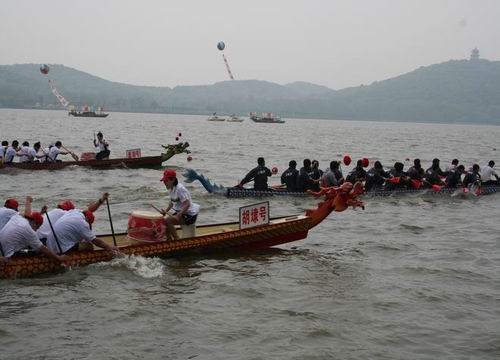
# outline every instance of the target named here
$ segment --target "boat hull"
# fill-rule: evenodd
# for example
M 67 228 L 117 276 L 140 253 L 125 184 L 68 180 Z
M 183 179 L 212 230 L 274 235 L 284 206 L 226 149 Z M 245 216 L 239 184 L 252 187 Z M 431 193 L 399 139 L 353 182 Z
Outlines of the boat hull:
M 154 156 L 135 158 L 131 159 L 127 158 L 121 158 L 102 160 L 69 161 L 55 162 L 42 162 L 38 163 L 34 162 L 16 163 L 4 164 L 4 168 L 12 168 L 32 170 L 56 170 L 64 168 L 68 166 L 80 166 L 103 169 L 121 167 L 130 168 L 153 167 L 161 167 L 164 158 L 161 156 Z
M 363 196 L 368 197 L 384 197 L 410 195 L 423 195 L 438 196 L 447 195 L 449 196 L 461 194 L 465 194 L 462 188 L 441 188 L 438 192 L 433 189 L 391 190 L 373 190 L 364 192 Z M 274 190 L 260 191 L 252 189 L 235 187 L 233 188 L 226 188 L 226 192 L 225 195 L 230 198 L 242 198 L 253 197 L 257 198 L 262 197 L 279 196 L 302 197 L 310 197 L 310 194 L 305 192 L 289 192 L 285 190 Z M 472 195 L 487 195 L 500 192 L 500 186 L 497 185 L 481 186 L 479 193 Z
M 287 218 L 276 219 L 265 225 L 247 229 L 237 229 L 238 223 L 220 224 L 197 227 L 197 231 L 202 234 L 191 238 L 169 241 L 134 243 L 123 233 L 115 235 L 121 252 L 126 255 L 134 255 L 148 257 L 166 257 L 192 253 L 213 252 L 221 254 L 237 251 L 252 251 L 265 249 L 274 246 L 306 238 L 312 221 L 311 217 L 299 215 Z M 64 270 L 60 263 L 44 255 L 33 254 L 29 255 L 14 255 L 7 263 L 0 266 L 0 278 L 14 278 L 29 277 L 42 274 L 59 272 Z M 108 252 L 100 249 L 91 251 L 79 251 L 66 254 L 70 267 L 84 266 L 89 264 L 112 260 L 112 255 Z M 112 243 L 112 235 L 98 236 L 108 243 Z
M 108 113 L 104 113 L 86 112 L 69 112 L 68 116 L 69 115 L 76 117 L 89 117 L 104 118 L 108 116 L 110 114 Z

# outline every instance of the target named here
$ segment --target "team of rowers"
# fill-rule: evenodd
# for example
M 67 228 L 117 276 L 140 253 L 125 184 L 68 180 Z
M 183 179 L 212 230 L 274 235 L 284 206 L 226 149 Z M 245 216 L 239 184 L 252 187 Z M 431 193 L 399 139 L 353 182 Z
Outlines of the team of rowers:
M 31 147 L 29 141 L 24 141 L 20 147 L 18 140 L 12 141 L 10 146 L 8 141 L 5 140 L 1 142 L 0 149 L 0 163 L 13 163 L 17 159 L 20 163 L 31 162 L 57 162 L 61 161 L 57 156 L 71 154 L 76 161 L 79 158 L 73 153 L 64 147 L 61 141 L 56 141 L 52 146 L 52 144 L 42 149 L 41 142 L 36 142 Z M 96 159 L 101 160 L 109 158 L 110 152 L 108 142 L 103 138 L 103 134 L 99 132 L 93 142 L 97 150 Z
M 353 183 L 360 182 L 364 183 L 365 191 L 379 190 L 413 189 L 442 187 L 453 188 L 461 187 L 468 188 L 473 184 L 492 185 L 499 185 L 499 178 L 494 169 L 495 162 L 491 160 L 483 168 L 476 164 L 466 171 L 465 166 L 456 159 L 443 171 L 440 166 L 440 160 L 436 158 L 432 160 L 432 165 L 425 171 L 419 159 L 414 159 L 413 165 L 405 171 L 403 162 L 396 162 L 391 169 L 385 170 L 380 161 L 376 161 L 371 169 L 365 170 L 369 165 L 369 161 L 366 157 L 358 160 L 354 169 L 344 178 L 340 161 L 332 161 L 329 167 L 324 171 L 319 168 L 318 160 L 303 159 L 303 166 L 297 171 L 297 164 L 295 160 L 290 161 L 288 169 L 281 174 L 281 183 L 287 190 L 292 192 L 319 191 L 321 187 L 339 186 L 346 181 Z M 250 171 L 240 182 L 237 186 L 241 187 L 248 182 L 254 181 L 254 190 L 265 191 L 270 189 L 267 182 L 269 177 L 277 173 L 277 169 L 273 167 L 273 171 L 266 167 L 264 157 L 257 159 L 258 166 Z
M 115 246 L 108 245 L 104 240 L 98 238 L 92 230 L 92 225 L 95 219 L 94 213 L 102 204 L 108 200 L 109 194 L 104 192 L 100 198 L 83 209 L 76 209 L 74 203 L 68 200 L 61 201 L 56 208 L 48 211 L 45 205 L 40 212 L 32 211 L 31 206 L 33 200 L 29 195 L 26 199 L 24 212 L 19 212 L 19 202 L 12 198 L 5 201 L 4 206 L 0 208 L 0 262 L 6 261 L 15 254 L 28 248 L 44 254 L 64 264 L 68 261 L 64 254 L 74 251 L 93 249 L 93 244 L 117 255 L 122 255 Z M 169 205 L 164 209 L 157 209 L 164 217 L 164 223 L 166 227 L 166 240 L 180 240 L 175 225 L 193 225 L 196 221 L 200 206 L 194 203 L 189 192 L 178 180 L 175 170 L 168 169 L 163 172 L 161 180 L 169 194 Z
M 107 199 L 110 194 L 104 193 L 100 198 L 83 209 L 76 209 L 74 203 L 68 200 L 60 202 L 56 208 L 47 212 L 46 206 L 39 212 L 31 210 L 32 199 L 29 195 L 26 199 L 24 212 L 19 212 L 19 202 L 15 199 L 7 199 L 0 209 L 0 260 L 5 261 L 16 253 L 24 249 L 32 249 L 40 252 L 62 263 L 66 263 L 67 259 L 64 254 L 72 251 L 93 248 L 92 244 L 114 253 L 118 253 L 118 249 L 97 238 L 91 228 L 95 218 L 94 213 Z

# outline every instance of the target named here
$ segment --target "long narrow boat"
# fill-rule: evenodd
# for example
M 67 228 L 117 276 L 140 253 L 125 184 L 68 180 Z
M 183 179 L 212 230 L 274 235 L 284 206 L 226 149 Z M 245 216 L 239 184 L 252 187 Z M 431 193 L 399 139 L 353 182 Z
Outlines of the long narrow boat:
M 134 158 L 115 158 L 103 160 L 87 160 L 73 161 L 51 162 L 33 162 L 13 163 L 3 164 L 4 168 L 12 168 L 32 170 L 56 170 L 64 168 L 68 166 L 82 166 L 101 169 L 106 169 L 119 167 L 130 168 L 149 168 L 159 167 L 166 161 L 177 154 L 184 153 L 191 153 L 186 149 L 190 146 L 188 142 L 173 145 L 161 146 L 167 151 L 157 156 L 150 156 Z
M 110 113 L 97 112 L 97 113 L 93 111 L 83 111 L 79 112 L 79 111 L 72 110 L 70 111 L 69 111 L 68 115 L 76 117 L 95 117 L 104 118 L 108 116 L 109 114 Z
M 192 169 L 186 169 L 184 174 L 185 182 L 190 183 L 196 181 L 200 182 L 207 192 L 225 196 L 231 198 L 237 198 L 281 196 L 302 197 L 310 197 L 310 193 L 306 192 L 290 192 L 283 188 L 271 189 L 265 191 L 255 190 L 250 188 L 234 187 L 226 187 L 212 183 L 208 178 Z M 385 197 L 403 195 L 447 195 L 452 196 L 467 193 L 475 196 L 492 194 L 500 192 L 500 185 L 481 185 L 483 186 L 466 189 L 461 187 L 455 188 L 435 187 L 437 188 L 405 189 L 390 190 L 380 189 L 370 190 L 364 192 L 364 196 L 371 197 Z
M 364 208 L 363 203 L 356 198 L 362 193 L 362 186 L 353 186 L 349 184 L 338 188 L 330 188 L 324 194 L 324 201 L 318 204 L 317 209 L 307 211 L 301 215 L 294 215 L 272 219 L 267 224 L 241 230 L 239 222 L 221 224 L 201 225 L 196 227 L 194 236 L 172 241 L 136 242 L 125 233 L 114 234 L 120 251 L 126 255 L 138 255 L 148 257 L 166 257 L 188 253 L 213 252 L 219 253 L 239 251 L 255 251 L 306 238 L 310 229 L 322 222 L 332 211 L 342 212 L 350 206 Z M 40 274 L 60 272 L 64 269 L 60 263 L 46 256 L 37 254 L 14 255 L 5 263 L 0 265 L 0 278 L 11 278 L 28 277 Z M 108 251 L 97 249 L 87 251 L 78 251 L 66 254 L 69 266 L 73 267 L 111 260 L 113 256 Z M 98 236 L 110 244 L 114 243 L 112 235 Z

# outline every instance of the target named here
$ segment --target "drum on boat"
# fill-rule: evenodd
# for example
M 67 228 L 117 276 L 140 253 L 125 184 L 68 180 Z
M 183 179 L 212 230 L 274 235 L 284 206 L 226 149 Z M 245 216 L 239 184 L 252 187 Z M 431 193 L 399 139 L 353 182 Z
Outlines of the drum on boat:
M 165 240 L 165 232 L 166 228 L 163 221 L 163 216 L 157 212 L 143 211 L 133 211 L 129 216 L 128 223 L 127 236 L 131 239 L 141 241 L 148 241 L 152 242 Z

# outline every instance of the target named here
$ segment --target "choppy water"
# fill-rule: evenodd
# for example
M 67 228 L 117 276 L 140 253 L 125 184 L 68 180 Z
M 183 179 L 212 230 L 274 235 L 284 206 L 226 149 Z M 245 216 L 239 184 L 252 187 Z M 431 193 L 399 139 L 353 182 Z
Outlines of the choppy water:
M 54 276 L 0 282 L 0 359 L 332 359 L 498 359 L 500 355 L 500 195 L 480 197 L 448 197 L 418 196 L 366 200 L 366 209 L 333 214 L 304 239 L 264 253 L 225 257 L 194 257 L 179 259 L 146 259 L 139 257 L 90 266 Z M 59 139 L 77 153 L 92 150 L 93 130 L 102 130 L 111 145 L 112 156 L 122 156 L 127 148 L 141 147 L 143 155 L 157 155 L 161 144 L 174 142 L 178 131 L 191 145 L 193 161 L 188 163 L 184 154 L 173 158 L 168 163 L 180 171 L 188 165 L 223 185 L 234 185 L 256 162 L 257 156 L 265 156 L 268 165 L 284 170 L 289 160 L 308 157 L 318 159 L 322 168 L 348 151 L 354 159 L 364 156 L 387 164 L 418 156 L 426 166 L 437 155 L 445 165 L 455 156 L 466 164 L 498 159 L 500 127 L 307 120 L 291 119 L 285 124 L 225 123 L 207 122 L 205 117 L 193 116 L 112 113 L 107 119 L 80 119 L 67 116 L 65 112 L 0 110 L 0 139 L 51 142 Z M 125 230 L 128 213 L 133 209 L 146 209 L 151 202 L 161 205 L 165 198 L 160 170 L 121 169 L 98 171 L 76 167 L 54 172 L 0 171 L 0 198 L 34 196 L 36 208 L 45 203 L 53 206 L 60 199 L 72 197 L 81 208 L 104 191 L 110 191 L 115 230 Z M 219 198 L 206 194 L 198 183 L 188 185 L 196 202 L 202 205 L 199 223 L 237 220 L 238 208 L 256 200 Z M 315 205 L 311 199 L 270 199 L 272 216 L 299 212 Z M 96 232 L 110 232 L 105 208 L 97 211 Z

